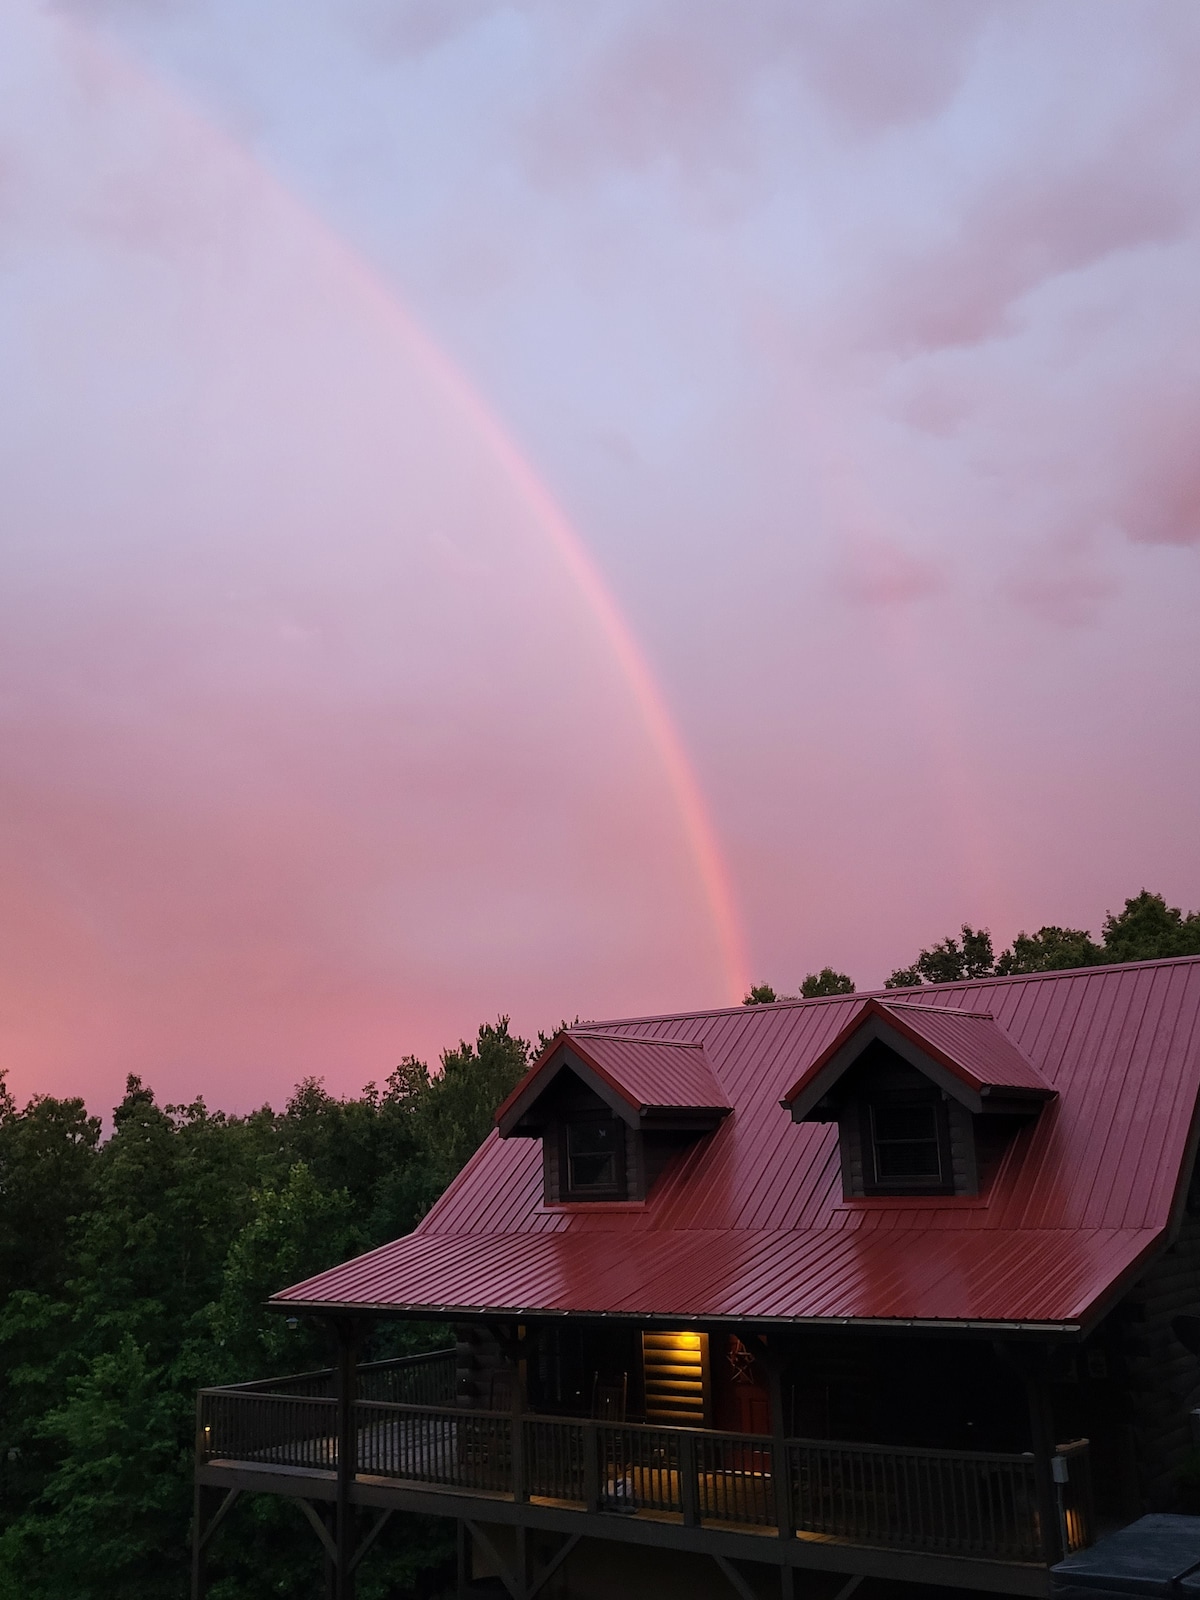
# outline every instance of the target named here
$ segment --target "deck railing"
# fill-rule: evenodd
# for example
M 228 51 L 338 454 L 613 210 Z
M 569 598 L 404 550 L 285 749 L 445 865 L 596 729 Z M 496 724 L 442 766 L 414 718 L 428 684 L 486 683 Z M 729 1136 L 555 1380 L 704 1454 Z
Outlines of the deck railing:
M 648 1514 L 692 1525 L 795 1530 L 797 1535 L 887 1548 L 1035 1563 L 1047 1559 L 1033 1455 L 918 1449 L 813 1440 L 788 1440 L 782 1471 L 775 1442 L 762 1436 L 526 1414 L 521 1420 L 520 1451 L 514 1451 L 513 1413 L 359 1398 L 354 1407 L 355 1471 L 361 1475 L 445 1489 L 540 1501 L 600 1514 Z M 201 1392 L 197 1448 L 202 1459 L 329 1471 L 337 1469 L 337 1404 L 334 1399 L 258 1387 Z M 1056 1468 L 1062 1532 L 1073 1550 L 1091 1538 L 1087 1441 L 1061 1448 L 1067 1469 Z
M 456 1383 L 456 1354 L 453 1348 L 362 1364 L 356 1368 L 357 1398 L 398 1403 L 437 1405 L 454 1403 Z M 287 1394 L 292 1396 L 318 1398 L 334 1396 L 334 1374 L 330 1368 L 222 1387 L 222 1392 Z
M 337 1465 L 337 1401 L 331 1397 L 315 1397 L 268 1391 L 209 1390 L 200 1392 L 197 1448 L 201 1459 L 226 1459 L 313 1470 L 333 1471 Z
M 1034 1459 L 1032 1455 L 894 1449 L 882 1446 L 796 1441 L 789 1444 L 792 1501 L 799 1531 L 895 1549 L 916 1549 L 930 1552 L 996 1556 L 1015 1561 L 1036 1561 L 1042 1549 Z

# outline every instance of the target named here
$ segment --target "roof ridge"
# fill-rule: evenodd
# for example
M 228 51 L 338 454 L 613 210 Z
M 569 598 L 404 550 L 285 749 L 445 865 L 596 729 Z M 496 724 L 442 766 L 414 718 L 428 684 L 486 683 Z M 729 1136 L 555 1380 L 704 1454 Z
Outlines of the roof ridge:
M 669 1038 L 660 1039 L 639 1037 L 621 1041 L 643 1045 L 659 1045 L 680 1048 L 704 1049 L 703 1041 Z M 613 1042 L 614 1036 L 603 1029 L 570 1028 L 564 1031 L 568 1037 L 598 1039 Z
M 768 1012 L 781 1009 L 871 999 L 889 1001 L 901 991 L 881 987 L 848 994 L 790 998 L 748 1006 L 741 1004 L 611 1018 L 588 1019 L 587 1028 L 600 1031 L 615 1027 L 660 1022 L 691 1020 L 717 1016 Z M 941 992 L 978 986 L 1050 981 L 1086 975 L 1101 975 L 1139 968 L 1160 968 L 1200 963 L 1200 954 L 1115 963 L 1104 963 L 1088 966 L 1029 973 L 993 975 L 975 979 L 962 979 L 920 986 L 920 992 Z

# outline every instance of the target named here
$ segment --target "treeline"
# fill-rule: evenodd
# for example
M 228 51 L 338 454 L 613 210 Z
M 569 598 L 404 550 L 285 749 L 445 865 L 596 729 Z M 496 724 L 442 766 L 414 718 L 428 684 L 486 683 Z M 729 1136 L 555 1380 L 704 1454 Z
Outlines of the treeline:
M 963 924 L 958 935 L 949 936 L 920 953 L 910 965 L 896 969 L 885 982 L 885 988 L 910 988 L 922 985 L 1200 954 L 1200 910 L 1184 914 L 1180 908 L 1168 906 L 1164 896 L 1145 890 L 1127 900 L 1121 913 L 1107 912 L 1098 942 L 1088 930 L 1046 925 L 1033 934 L 1019 933 L 1011 945 L 996 957 L 990 931 Z M 805 977 L 799 991 L 802 998 L 855 993 L 853 978 L 828 966 Z M 752 986 L 742 1003 L 752 1005 L 790 998 L 764 983 Z
M 161 1106 L 140 1079 L 130 1077 L 107 1139 L 81 1099 L 38 1096 L 19 1109 L 0 1076 L 0 1600 L 173 1600 L 186 1594 L 195 1391 L 202 1386 L 329 1365 L 321 1329 L 263 1311 L 268 1293 L 410 1230 L 484 1137 L 496 1107 L 525 1071 L 532 1049 L 502 1020 L 443 1056 L 439 1075 L 412 1057 L 356 1098 L 335 1099 L 315 1080 L 302 1081 L 282 1113 L 266 1107 L 242 1117 L 208 1110 L 203 1101 Z M 222 1530 L 214 1600 L 259 1600 L 322 1593 L 319 1547 L 295 1507 L 268 1497 L 247 1497 Z M 450 1551 L 446 1524 L 398 1518 L 360 1574 L 362 1600 L 437 1589 Z M 381 1324 L 373 1358 L 444 1343 L 445 1329 Z

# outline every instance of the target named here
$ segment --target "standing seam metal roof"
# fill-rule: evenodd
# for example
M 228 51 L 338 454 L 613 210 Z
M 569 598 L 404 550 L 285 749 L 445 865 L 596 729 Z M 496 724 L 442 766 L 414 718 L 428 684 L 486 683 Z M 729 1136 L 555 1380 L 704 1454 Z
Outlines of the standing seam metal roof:
M 1200 957 L 928 987 L 919 993 L 921 1007 L 988 1013 L 1056 1096 L 1014 1142 L 982 1196 L 846 1201 L 842 1196 L 834 1126 L 792 1123 L 778 1101 L 862 1008 L 860 995 L 587 1025 L 587 1033 L 616 1041 L 696 1041 L 735 1111 L 668 1166 L 643 1205 L 612 1210 L 544 1205 L 538 1143 L 490 1136 L 414 1234 L 276 1295 L 276 1303 L 428 1310 L 621 1313 L 651 1316 L 1086 1322 L 1166 1236 L 1181 1182 L 1200 1088 Z M 893 990 L 877 997 L 900 1008 Z

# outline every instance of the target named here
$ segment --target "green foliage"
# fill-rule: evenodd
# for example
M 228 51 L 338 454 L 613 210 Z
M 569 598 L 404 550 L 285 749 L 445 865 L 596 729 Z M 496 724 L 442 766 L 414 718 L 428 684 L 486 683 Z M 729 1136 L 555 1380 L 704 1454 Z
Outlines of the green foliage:
M 1104 960 L 1114 962 L 1123 962 L 1200 954 L 1200 910 L 1184 916 L 1180 909 L 1168 907 L 1163 896 L 1143 889 L 1137 896 L 1127 899 L 1120 915 L 1107 912 L 1103 928 Z
M 495 1110 L 527 1071 L 531 1052 L 527 1042 L 509 1033 L 509 1018 L 504 1016 L 494 1025 L 480 1025 L 475 1045 L 465 1041 L 442 1054 L 442 1070 L 415 1104 L 415 1126 L 429 1165 L 429 1201 L 436 1197 L 490 1132 Z
M 884 985 L 889 988 L 917 987 L 924 983 L 952 982 L 985 977 L 1072 969 L 1104 964 L 1200 954 L 1200 910 L 1185 915 L 1179 908 L 1169 907 L 1162 895 L 1144 890 L 1127 900 L 1120 914 L 1106 913 L 1101 944 L 1097 944 L 1088 931 L 1047 924 L 1032 935 L 1020 932 L 1010 947 L 994 960 L 990 932 L 962 925 L 961 940 L 949 937 L 921 953 L 913 965 L 895 970 Z
M 743 1000 L 743 1005 L 748 1006 L 773 1003 L 779 998 L 772 986 L 765 983 L 752 985 Z
M 995 964 L 998 976 L 1068 969 L 1095 965 L 1105 959 L 1104 953 L 1087 931 L 1049 925 L 1041 928 L 1033 935 L 1019 933 L 1010 948 L 1002 953 Z
M 810 973 L 804 979 L 800 988 L 800 996 L 805 999 L 831 995 L 849 995 L 855 993 L 855 984 L 849 976 L 838 972 L 830 966 L 825 966 L 817 973 Z
M 911 987 L 926 983 L 952 982 L 983 977 L 993 972 L 994 958 L 990 933 L 987 929 L 975 930 L 963 923 L 960 940 L 950 936 L 928 949 L 922 950 L 913 966 L 895 970 L 884 986 L 890 988 Z
M 526 1070 L 530 1050 L 502 1018 L 444 1055 L 438 1075 L 412 1056 L 402 1059 L 383 1087 L 340 1099 L 313 1078 L 300 1082 L 283 1113 L 265 1107 L 242 1118 L 208 1111 L 203 1102 L 162 1106 L 139 1078 L 130 1077 L 107 1140 L 81 1101 L 37 1097 L 18 1110 L 0 1073 L 0 1600 L 181 1600 L 187 1590 L 187 1546 L 195 1391 L 200 1386 L 328 1365 L 323 1329 L 304 1320 L 294 1329 L 262 1305 L 269 1293 L 409 1230 L 490 1130 L 494 1109 Z M 214 1600 L 252 1600 L 316 1590 L 320 1562 L 315 1540 L 292 1506 L 253 1496 L 230 1517 L 216 1540 Z M 404 1593 L 450 1555 L 446 1526 L 396 1518 L 363 1566 L 359 1592 L 368 1600 Z M 447 1330 L 430 1324 L 384 1325 L 368 1358 L 444 1344 Z
M 885 981 L 884 987 L 891 989 L 901 988 L 920 987 L 923 981 L 919 968 L 915 964 L 909 967 L 896 969 Z

